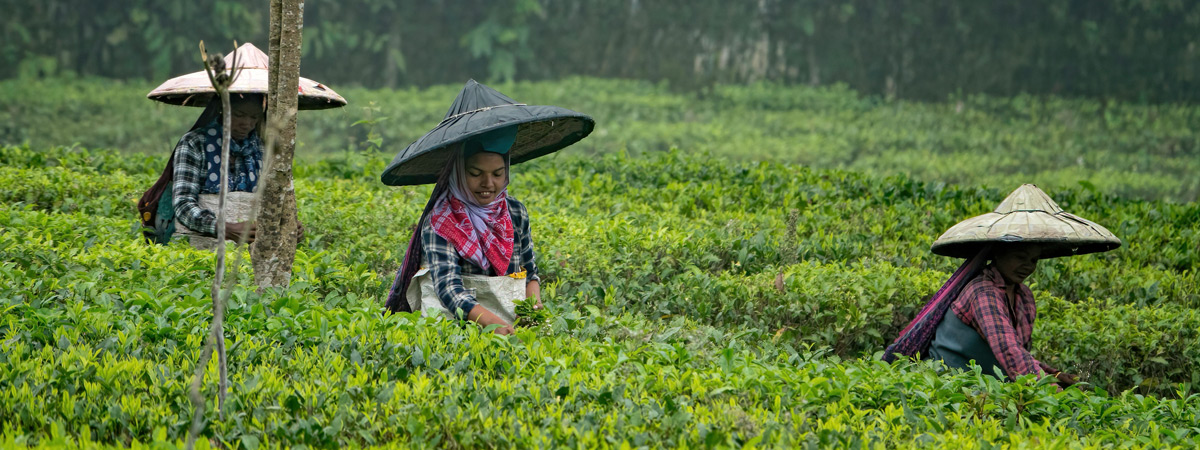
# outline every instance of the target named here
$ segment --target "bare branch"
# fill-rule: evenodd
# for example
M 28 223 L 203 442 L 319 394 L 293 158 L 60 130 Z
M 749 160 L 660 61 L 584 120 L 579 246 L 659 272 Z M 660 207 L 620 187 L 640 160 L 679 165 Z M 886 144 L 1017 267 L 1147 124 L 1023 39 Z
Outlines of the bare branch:
M 195 409 L 187 443 L 189 449 L 194 448 L 195 441 L 203 427 L 203 420 L 206 403 L 200 392 L 206 367 L 215 347 L 217 355 L 219 375 L 218 388 L 218 416 L 222 421 L 228 383 L 227 359 L 223 329 L 224 307 L 232 291 L 231 287 L 222 292 L 226 255 L 226 240 L 225 203 L 228 191 L 229 149 L 231 138 L 231 103 L 229 97 L 229 88 L 240 71 L 237 66 L 238 55 L 235 47 L 232 64 L 227 75 L 223 56 L 219 54 L 208 55 L 202 40 L 200 49 L 206 72 L 222 107 L 222 131 L 218 210 L 216 216 L 216 236 L 218 244 L 216 254 L 216 268 L 211 290 L 213 305 L 213 318 L 206 343 L 197 364 L 189 395 Z M 240 256 L 235 264 L 232 281 L 236 283 L 236 264 L 240 264 Z

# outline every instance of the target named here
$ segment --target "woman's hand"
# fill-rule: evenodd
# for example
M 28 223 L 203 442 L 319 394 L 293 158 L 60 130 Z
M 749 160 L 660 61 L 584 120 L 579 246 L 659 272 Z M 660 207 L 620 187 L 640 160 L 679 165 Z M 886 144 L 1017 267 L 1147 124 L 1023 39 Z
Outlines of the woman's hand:
M 1062 387 L 1068 387 L 1078 383 L 1079 381 L 1076 376 L 1066 373 L 1044 362 L 1039 362 L 1040 365 L 1044 373 L 1048 374 L 1056 378 L 1056 384 Z
M 531 280 L 526 285 L 526 293 L 525 298 L 535 298 L 536 302 L 532 308 L 536 310 L 544 308 L 540 296 L 540 283 L 536 280 Z
M 475 322 L 485 327 L 495 324 L 501 326 L 492 332 L 499 335 L 513 335 L 515 331 L 512 326 L 481 305 L 476 304 L 468 314 L 468 320 Z
M 256 225 L 251 222 L 238 222 L 234 223 L 226 222 L 226 239 L 235 241 L 236 242 L 244 242 L 248 244 L 254 242 L 256 231 Z
M 1059 372 L 1054 374 L 1055 378 L 1058 380 L 1058 384 L 1062 387 L 1068 387 L 1078 383 L 1079 381 L 1077 377 L 1073 375 L 1067 373 Z

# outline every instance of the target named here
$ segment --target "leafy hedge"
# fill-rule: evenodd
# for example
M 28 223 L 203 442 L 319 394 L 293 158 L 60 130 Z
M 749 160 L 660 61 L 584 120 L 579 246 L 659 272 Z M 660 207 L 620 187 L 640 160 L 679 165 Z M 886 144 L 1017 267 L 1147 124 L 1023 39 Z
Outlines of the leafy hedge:
M 1087 186 L 1108 195 L 1186 203 L 1200 198 L 1200 136 L 1195 125 L 1199 106 L 1176 104 L 1142 104 L 1027 96 L 1008 97 L 962 96 L 943 102 L 882 101 L 840 86 L 720 85 L 699 92 L 677 93 L 662 85 L 636 81 L 573 78 L 551 82 L 502 84 L 494 86 L 524 103 L 559 105 L 592 115 L 598 121 L 595 134 L 571 148 L 574 153 L 604 154 L 627 150 L 632 156 L 678 148 L 686 152 L 717 155 L 740 161 L 769 161 L 804 165 L 820 169 L 846 169 L 881 177 L 903 174 L 925 183 L 987 187 L 1007 191 L 1020 184 L 1030 182 L 1057 192 Z M 144 99 L 154 85 L 95 79 L 82 80 L 0 81 L 0 144 L 17 145 L 27 143 L 36 149 L 80 143 L 88 147 L 166 156 L 200 110 L 163 105 Z M 297 152 L 312 159 L 367 150 L 381 152 L 371 158 L 390 158 L 439 122 L 461 85 L 453 83 L 419 90 L 373 90 L 334 86 L 351 104 L 343 109 L 300 113 Z

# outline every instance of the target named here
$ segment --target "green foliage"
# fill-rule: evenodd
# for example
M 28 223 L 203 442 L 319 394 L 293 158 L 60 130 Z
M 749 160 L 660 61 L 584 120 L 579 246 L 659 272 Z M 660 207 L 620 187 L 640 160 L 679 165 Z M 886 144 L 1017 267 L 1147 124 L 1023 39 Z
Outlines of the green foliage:
M 114 3 L 65 0 L 52 0 L 36 4 L 5 0 L 0 5 L 7 12 L 0 38 L 0 77 L 35 79 L 46 76 L 78 74 L 100 74 L 116 78 L 158 79 L 202 69 L 198 61 L 198 41 L 203 40 L 228 48 L 235 39 L 244 42 L 252 39 L 265 44 L 268 4 L 264 2 L 249 3 L 226 0 L 213 0 L 167 4 L 142 0 Z
M 526 299 L 516 302 L 515 312 L 518 319 L 516 326 L 532 328 L 545 328 L 550 322 L 553 317 L 551 313 L 545 308 L 534 308 L 537 301 L 534 299 Z
M 526 23 L 529 17 L 537 15 L 545 16 L 541 6 L 536 0 L 520 0 L 511 3 L 495 2 L 488 6 L 489 11 L 487 19 L 462 37 L 462 45 L 469 50 L 472 57 L 489 59 L 488 73 L 492 79 L 510 82 L 516 77 L 518 62 L 528 62 L 534 58 L 529 37 L 530 30 Z
M 232 448 L 383 446 L 414 447 L 582 447 L 661 446 L 1068 448 L 1197 446 L 1200 372 L 1200 276 L 1200 211 L 1196 205 L 1129 199 L 1077 184 L 1048 192 L 1067 210 L 1109 226 L 1126 244 L 1115 252 L 1044 262 L 1031 280 L 1039 306 L 1033 354 L 1080 376 L 1091 385 L 1059 392 L 1044 379 L 1003 383 L 975 372 L 943 373 L 928 363 L 878 363 L 879 352 L 957 264 L 927 252 L 933 237 L 961 218 L 992 209 L 1008 189 L 950 185 L 769 162 L 736 162 L 701 152 L 589 155 L 574 150 L 515 167 L 510 192 L 530 206 L 546 309 L 512 337 L 494 336 L 472 326 L 407 314 L 383 315 L 381 305 L 429 188 L 387 188 L 376 181 L 387 157 L 348 150 L 296 166 L 299 215 L 306 228 L 290 288 L 256 292 L 245 266 L 225 317 L 232 386 L 224 420 L 218 419 L 212 389 L 203 435 Z M 148 247 L 136 230 L 132 201 L 160 172 L 163 159 L 70 147 L 40 148 L 0 146 L 0 386 L 0 446 L 113 445 L 175 447 L 185 438 L 192 411 L 185 392 L 209 319 L 212 256 L 181 243 Z
M 544 18 L 537 0 L 414 1 L 408 0 L 372 0 L 353 3 L 317 1 L 306 3 L 302 51 L 305 57 L 305 74 L 321 81 L 393 86 L 430 82 L 442 77 L 469 73 L 501 79 L 512 79 L 519 64 L 530 64 L 533 53 L 529 37 L 531 19 Z M 203 69 L 197 61 L 199 40 L 208 42 L 209 48 L 228 53 L 234 40 L 255 43 L 265 51 L 267 46 L 269 2 L 206 0 L 164 6 L 145 0 L 123 2 L 52 0 L 35 5 L 3 0 L 0 7 L 8 12 L 0 36 L 0 78 L 34 80 L 49 76 L 89 75 L 125 79 L 158 80 Z M 447 58 L 455 53 L 473 58 Z M 409 66 L 408 60 L 423 62 Z

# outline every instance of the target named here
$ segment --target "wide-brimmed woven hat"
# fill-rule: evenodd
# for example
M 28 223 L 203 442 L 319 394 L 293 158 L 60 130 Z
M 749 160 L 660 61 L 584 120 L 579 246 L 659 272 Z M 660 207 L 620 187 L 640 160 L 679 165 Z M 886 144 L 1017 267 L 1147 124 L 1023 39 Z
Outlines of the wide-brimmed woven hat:
M 381 181 L 387 185 L 397 186 L 435 183 L 439 174 L 445 166 L 457 144 L 492 131 L 511 126 L 517 126 L 516 137 L 509 151 L 510 163 L 516 164 L 534 159 L 566 147 L 584 138 L 594 129 L 595 123 L 590 116 L 560 107 L 522 104 L 485 85 L 469 80 L 455 99 L 445 117 L 438 125 L 397 154 L 381 175 Z
M 148 98 L 170 104 L 177 105 L 205 107 L 214 95 L 215 91 L 205 70 L 169 79 L 149 93 Z M 230 88 L 231 93 L 267 94 L 269 87 L 269 57 L 251 43 L 245 43 L 236 50 L 238 66 L 243 68 Z M 298 83 L 298 109 L 305 110 L 324 109 L 341 107 L 347 104 L 346 100 L 331 89 L 318 82 L 300 76 Z M 233 66 L 233 53 L 224 57 L 227 66 Z
M 991 243 L 1034 243 L 1043 244 L 1041 259 L 1075 255 L 1112 250 L 1121 246 L 1121 240 L 1102 226 L 1064 211 L 1045 193 L 1034 185 L 1026 183 L 1014 191 L 992 212 L 965 220 L 953 226 L 939 237 L 932 245 L 933 253 L 946 256 L 968 258 L 974 255 L 984 246 Z

